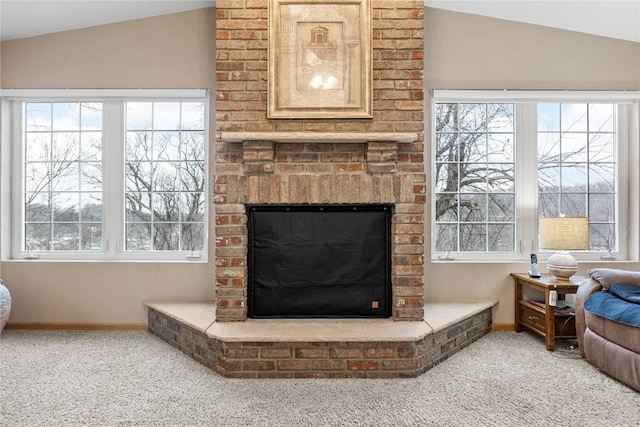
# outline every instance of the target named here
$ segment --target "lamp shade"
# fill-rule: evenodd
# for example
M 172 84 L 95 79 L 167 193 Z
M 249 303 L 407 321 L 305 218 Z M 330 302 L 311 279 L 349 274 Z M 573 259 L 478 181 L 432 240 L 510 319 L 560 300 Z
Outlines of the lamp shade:
M 578 265 L 576 260 L 567 250 L 585 250 L 589 249 L 589 229 L 588 218 L 578 217 L 558 217 L 556 218 L 541 218 L 539 224 L 540 241 L 539 244 L 540 248 L 560 251 L 550 256 L 547 261 L 547 267 L 550 273 L 558 279 L 567 280 L 578 271 Z
M 588 218 L 582 217 L 557 217 L 555 218 L 540 218 L 539 223 L 539 245 L 541 249 L 564 250 L 585 250 L 589 249 L 589 229 Z

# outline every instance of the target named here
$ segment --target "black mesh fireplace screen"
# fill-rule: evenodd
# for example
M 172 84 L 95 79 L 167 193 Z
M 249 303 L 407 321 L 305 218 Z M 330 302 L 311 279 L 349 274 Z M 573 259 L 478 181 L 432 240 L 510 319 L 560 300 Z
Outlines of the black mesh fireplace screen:
M 389 317 L 391 313 L 391 223 L 393 204 L 365 204 L 313 205 L 248 205 L 248 316 L 254 318 L 297 317 Z

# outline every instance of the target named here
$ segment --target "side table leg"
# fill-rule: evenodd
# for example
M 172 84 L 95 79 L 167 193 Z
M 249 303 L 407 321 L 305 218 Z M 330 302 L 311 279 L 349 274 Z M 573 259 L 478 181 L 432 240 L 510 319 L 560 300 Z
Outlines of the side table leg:
M 515 323 L 515 332 L 522 332 L 522 326 L 520 322 L 521 314 L 521 310 L 520 301 L 522 298 L 522 285 L 516 277 L 515 282 L 515 302 L 514 300 L 515 305 L 514 309 Z
M 545 335 L 546 345 L 546 349 L 553 352 L 555 344 L 555 334 L 554 307 L 549 305 L 548 290 L 546 293 L 545 325 L 545 329 L 546 333 Z

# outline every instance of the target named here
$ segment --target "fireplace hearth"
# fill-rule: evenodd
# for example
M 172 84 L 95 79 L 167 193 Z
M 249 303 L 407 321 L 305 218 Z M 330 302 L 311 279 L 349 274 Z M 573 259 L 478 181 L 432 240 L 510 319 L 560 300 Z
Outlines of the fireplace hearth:
M 391 313 L 391 222 L 393 206 L 389 204 L 338 204 L 270 205 L 247 205 L 248 232 L 248 316 L 253 318 L 306 317 L 312 318 L 329 317 L 389 317 Z

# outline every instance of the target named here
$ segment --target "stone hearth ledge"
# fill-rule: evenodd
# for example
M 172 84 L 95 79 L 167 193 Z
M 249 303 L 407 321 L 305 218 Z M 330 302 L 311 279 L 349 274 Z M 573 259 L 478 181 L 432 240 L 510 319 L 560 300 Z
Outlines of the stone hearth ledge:
M 364 133 L 352 132 L 222 132 L 217 135 L 218 139 L 227 142 L 260 141 L 272 141 L 284 143 L 350 143 L 385 142 L 412 143 L 418 140 L 420 134 L 407 132 L 368 132 Z
M 434 302 L 425 304 L 424 321 L 396 321 L 390 319 L 247 319 L 241 322 L 215 322 L 215 301 L 199 302 L 145 302 L 146 306 L 177 320 L 212 338 L 230 342 L 310 342 L 358 341 L 363 342 L 396 341 L 414 341 L 449 327 L 497 305 L 498 300 Z

